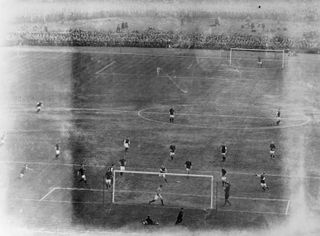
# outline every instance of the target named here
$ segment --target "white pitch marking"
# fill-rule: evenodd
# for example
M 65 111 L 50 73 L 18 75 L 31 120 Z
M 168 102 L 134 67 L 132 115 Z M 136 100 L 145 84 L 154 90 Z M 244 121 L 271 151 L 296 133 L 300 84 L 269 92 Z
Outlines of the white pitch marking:
M 186 68 L 189 69 L 193 66 L 193 60 L 192 63 Z
M 138 116 L 143 119 L 151 122 L 158 123 L 164 125 L 171 125 L 183 127 L 199 128 L 204 129 L 208 129 L 208 128 L 212 129 L 216 129 L 235 130 L 241 130 L 245 129 L 252 130 L 261 130 L 280 129 L 296 127 L 300 127 L 305 125 L 309 123 L 311 120 L 310 118 L 306 117 L 308 119 L 304 120 L 300 120 L 303 121 L 302 123 L 290 125 L 282 126 L 284 125 L 276 126 L 248 127 L 242 128 L 244 127 L 219 127 L 195 125 L 182 124 L 172 123 L 168 123 L 168 122 L 151 119 L 146 117 L 141 114 L 142 113 L 146 110 L 151 108 L 146 108 L 138 111 Z
M 200 197 L 210 197 L 210 195 L 206 195 L 194 194 L 189 194 L 177 193 L 163 192 L 163 195 L 172 195 L 183 196 Z M 152 194 L 156 193 L 153 191 L 139 191 L 123 190 L 118 190 L 115 192 L 122 193 L 120 192 L 129 193 L 139 193 Z
M 79 191 L 96 191 L 101 192 L 105 190 L 98 189 L 94 189 L 82 188 L 78 188 L 62 187 L 56 187 L 56 190 L 64 190 Z
M 180 87 L 167 73 L 167 76 L 169 79 L 176 87 L 177 88 L 182 92 L 184 93 L 188 93 L 189 92 L 181 88 Z
M 267 117 L 251 116 L 246 116 L 228 115 L 220 115 L 204 113 L 200 114 L 190 113 L 177 113 L 177 115 L 188 116 L 197 116 L 214 117 L 224 117 L 235 118 L 252 119 L 271 119 L 273 120 L 274 118 Z M 300 121 L 306 121 L 303 119 L 285 118 L 280 118 L 283 120 Z M 168 113 L 162 112 L 151 112 L 145 111 L 142 113 L 153 114 L 166 114 Z
M 264 214 L 281 215 L 285 215 L 285 213 L 275 212 L 254 211 L 250 211 L 234 210 L 227 210 L 219 208 L 219 211 L 237 212 L 241 213 L 260 214 Z M 71 204 L 75 203 L 84 204 L 93 204 L 100 205 L 103 203 L 99 202 L 89 202 L 73 201 L 69 201 L 51 200 L 44 200 L 41 202 L 56 203 L 62 203 Z M 40 202 L 40 200 L 36 199 L 18 198 L 13 199 L 16 200 L 27 201 Z M 121 203 L 117 202 L 112 204 L 123 205 L 140 205 L 142 204 L 128 203 Z M 164 205 L 166 206 L 161 206 L 161 208 L 172 208 L 176 209 L 178 207 L 176 206 L 172 206 Z M 184 207 L 186 209 L 198 209 L 200 208 Z M 149 207 L 159 207 L 156 205 L 152 205 Z
M 113 61 L 107 65 L 95 73 L 96 74 L 98 74 L 106 69 L 111 66 L 116 62 L 114 61 Z
M 287 205 L 285 213 L 287 216 L 288 214 L 291 202 L 289 199 Z
M 242 213 L 257 214 L 264 214 L 279 215 L 285 215 L 285 213 L 278 212 L 274 212 L 260 211 L 251 211 L 235 210 L 228 210 L 219 208 L 218 211 L 227 212 L 233 212 Z
M 230 199 L 235 199 L 246 200 L 261 201 L 275 201 L 286 202 L 291 200 L 286 199 L 282 199 L 266 198 L 261 198 L 245 197 L 230 197 Z M 218 198 L 223 198 L 224 200 L 224 197 L 220 197 Z
M 55 187 L 53 188 L 38 201 L 42 201 L 47 197 L 54 191 L 58 188 Z

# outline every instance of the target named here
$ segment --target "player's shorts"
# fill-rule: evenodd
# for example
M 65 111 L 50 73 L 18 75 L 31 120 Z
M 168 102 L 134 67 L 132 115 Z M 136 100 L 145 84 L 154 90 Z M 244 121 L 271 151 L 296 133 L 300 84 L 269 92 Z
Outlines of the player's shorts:
M 24 173 L 20 173 L 20 178 L 23 178 L 24 177 Z
M 159 198 L 162 199 L 162 198 L 161 194 L 155 194 L 154 199 L 154 200 L 158 200 Z
M 261 187 L 262 187 L 266 188 L 267 186 L 267 184 L 265 183 L 260 183 Z
M 60 150 L 56 150 L 56 155 L 60 155 Z
M 165 173 L 161 173 L 160 172 L 159 177 L 161 177 L 165 178 L 166 177 Z
M 120 166 L 120 170 L 123 171 L 125 171 L 125 166 Z
M 226 156 L 226 152 L 222 152 L 221 154 L 222 156 Z
M 172 157 L 176 154 L 174 152 L 170 152 L 170 157 Z
M 191 168 L 186 168 L 186 171 L 189 172 Z
M 174 115 L 170 115 L 170 118 L 174 118 Z
M 124 147 L 127 148 L 129 148 L 129 144 L 128 143 L 124 143 Z
M 86 180 L 86 176 L 84 174 L 83 176 L 82 174 L 81 179 Z
M 258 61 L 258 65 L 262 65 L 262 61 Z
M 105 180 L 106 184 L 111 184 L 111 179 L 107 179 Z
M 274 150 L 270 150 L 270 154 L 273 155 L 275 154 L 275 151 Z

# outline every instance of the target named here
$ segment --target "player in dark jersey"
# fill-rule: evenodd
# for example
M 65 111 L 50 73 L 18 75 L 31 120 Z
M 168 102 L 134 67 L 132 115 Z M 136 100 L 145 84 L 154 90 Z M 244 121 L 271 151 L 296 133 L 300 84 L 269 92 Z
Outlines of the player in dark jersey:
M 181 208 L 178 214 L 175 224 L 176 225 L 180 224 L 183 220 L 183 214 L 184 216 L 183 208 Z
M 170 108 L 169 113 L 169 121 L 170 123 L 174 123 L 174 112 L 175 112 L 173 108 Z
M 227 202 L 231 207 L 231 204 L 229 200 L 230 190 L 231 184 L 229 182 L 225 182 L 224 188 L 225 196 L 225 202 L 223 206 L 226 206 Z
M 167 184 L 168 182 L 166 178 L 167 169 L 166 168 L 163 164 L 160 168 L 159 178 L 160 177 L 162 177 Z
M 42 102 L 38 102 L 36 105 L 36 112 L 39 113 L 40 112 L 43 105 L 43 103 Z
M 227 147 L 224 143 L 222 146 L 221 144 L 221 150 L 222 160 L 220 161 L 225 162 L 226 159 Z
M 261 186 L 263 191 L 265 191 L 267 188 L 269 191 L 269 188 L 266 183 L 265 172 L 263 172 L 263 173 L 259 175 L 260 174 L 256 174 L 256 176 L 260 178 L 260 184 Z
M 185 162 L 185 165 L 188 176 L 190 173 L 190 171 L 192 167 L 192 165 L 191 160 L 190 162 L 189 160 Z
M 29 168 L 27 164 L 25 164 L 22 169 L 21 169 L 19 178 L 22 179 L 26 173 L 27 171 L 28 170 L 33 171 L 33 169 Z
M 221 171 L 221 175 L 222 187 L 226 186 L 225 185 L 226 182 L 227 184 L 227 176 L 226 178 L 227 171 L 226 170 L 222 168 Z
M 163 207 L 164 203 L 161 193 L 162 193 L 162 185 L 160 185 L 157 189 L 156 193 L 153 200 L 149 201 L 149 205 L 150 204 L 154 202 L 159 199 L 160 199 L 162 205 Z
M 56 153 L 55 157 L 58 158 L 59 158 L 60 154 L 60 148 L 59 144 L 56 144 L 55 147 L 55 153 Z
M 129 148 L 130 143 L 130 139 L 127 137 L 128 138 L 124 139 L 123 143 L 125 150 L 125 152 L 127 152 Z
M 273 141 L 270 143 L 270 158 L 275 158 L 275 151 L 276 147 Z
M 170 154 L 169 154 L 171 159 L 172 161 L 175 155 L 176 146 L 174 145 L 170 145 L 169 150 L 170 148 Z
M 87 183 L 87 179 L 85 174 L 86 170 L 83 163 L 82 165 L 81 163 L 81 166 L 77 173 L 79 173 L 77 174 L 81 176 L 81 177 L 79 181 L 79 182 L 83 182 L 82 181 L 86 184 Z
M 147 216 L 147 218 L 143 220 L 142 219 L 142 224 L 145 225 L 158 225 L 160 224 L 156 221 L 151 219 L 150 216 Z
M 113 173 L 111 169 L 112 168 L 108 168 L 107 173 L 106 171 L 105 177 L 106 189 L 109 189 L 111 186 L 112 179 L 113 175 Z
M 281 116 L 280 118 L 281 113 L 279 108 L 276 114 L 276 125 L 279 125 L 281 121 Z
M 119 160 L 120 168 L 120 172 L 121 170 L 120 175 L 121 177 L 123 174 L 122 170 L 123 171 L 125 171 L 126 162 L 127 161 L 123 158 Z

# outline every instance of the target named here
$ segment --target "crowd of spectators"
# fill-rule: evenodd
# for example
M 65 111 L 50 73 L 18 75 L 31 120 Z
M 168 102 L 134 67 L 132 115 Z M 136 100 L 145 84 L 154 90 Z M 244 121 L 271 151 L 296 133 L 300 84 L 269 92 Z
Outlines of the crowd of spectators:
M 305 49 L 320 48 L 320 43 L 304 39 L 292 39 L 282 36 L 272 36 L 272 37 L 239 33 L 228 34 L 224 33 L 220 34 L 191 33 L 185 32 L 161 31 L 150 28 L 143 31 L 124 31 L 118 32 L 86 31 L 78 29 L 73 29 L 66 32 L 52 32 L 48 31 L 36 32 L 22 32 L 11 34 L 8 40 L 8 44 L 27 45 L 58 46 L 84 46 L 107 47 L 141 47 L 164 48 L 182 48 L 213 49 L 247 48 L 254 49 Z

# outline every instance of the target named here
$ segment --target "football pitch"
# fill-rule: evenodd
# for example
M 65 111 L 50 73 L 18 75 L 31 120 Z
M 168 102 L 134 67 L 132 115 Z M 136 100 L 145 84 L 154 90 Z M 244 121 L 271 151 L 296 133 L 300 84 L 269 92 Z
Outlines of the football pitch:
M 229 52 L 225 51 L 115 48 L 58 48 L 24 47 L 6 50 L 8 60 L 6 70 L 10 93 L 7 98 L 10 126 L 3 128 L 7 135 L 5 144 L 0 149 L 2 158 L 0 162 L 9 172 L 9 184 L 5 187 L 8 199 L 7 209 L 11 216 L 29 224 L 57 227 L 61 225 L 96 225 L 114 228 L 127 226 L 138 227 L 139 221 L 149 215 L 158 220 L 161 225 L 172 225 L 181 206 L 185 209 L 185 226 L 195 229 L 204 227 L 253 226 L 247 222 L 272 223 L 274 218 L 285 219 L 292 213 L 292 196 L 296 186 L 303 186 L 310 209 L 319 210 L 320 178 L 318 157 L 320 153 L 318 138 L 320 134 L 317 124 L 319 119 L 319 81 L 317 81 L 319 56 L 302 54 L 296 57 L 286 57 L 285 69 L 281 69 L 281 61 L 269 55 L 261 69 L 257 65 L 257 52 L 240 52 L 233 63 L 229 65 Z M 119 170 L 118 161 L 123 158 L 127 161 L 126 170 L 152 172 L 158 172 L 161 165 L 165 165 L 169 173 L 186 173 L 184 163 L 189 159 L 192 163 L 191 175 L 213 176 L 214 182 L 213 188 L 209 178 L 201 177 L 167 176 L 168 184 L 157 175 L 131 174 L 117 175 L 115 185 L 115 204 L 111 203 L 112 191 L 104 188 L 104 174 L 111 163 Z M 227 170 L 227 177 L 231 184 L 230 198 L 231 206 L 223 206 L 224 194 L 220 179 L 222 167 Z M 152 205 L 148 205 L 160 183 L 163 185 L 164 207 L 157 202 Z M 256 175 L 266 171 L 266 180 L 270 190 L 261 191 L 260 180 Z M 77 173 L 81 163 L 85 165 L 88 183 L 82 183 Z M 222 163 L 220 149 L 221 144 L 226 144 L 228 151 L 226 161 Z M 21 169 L 26 162 L 31 169 L 22 179 L 17 178 Z M 269 146 L 272 141 L 276 144 L 276 159 L 269 158 Z M 123 140 L 126 136 L 130 138 L 131 143 L 127 155 L 124 151 Z M 176 155 L 172 161 L 169 156 L 169 147 L 172 143 L 176 146 Z M 175 111 L 175 123 L 169 123 L 169 110 L 172 106 Z M 40 113 L 35 113 L 35 105 L 40 100 L 45 105 Z M 61 148 L 61 156 L 56 160 L 54 146 L 58 143 Z M 275 114 L 281 108 L 281 123 L 277 127 Z M 214 203 L 212 211 L 209 204 L 212 198 Z M 157 66 L 161 68 L 160 74 L 155 73 Z

